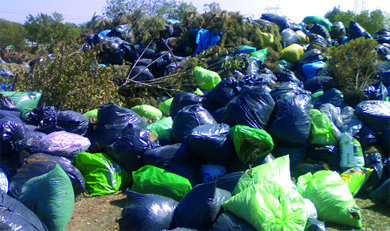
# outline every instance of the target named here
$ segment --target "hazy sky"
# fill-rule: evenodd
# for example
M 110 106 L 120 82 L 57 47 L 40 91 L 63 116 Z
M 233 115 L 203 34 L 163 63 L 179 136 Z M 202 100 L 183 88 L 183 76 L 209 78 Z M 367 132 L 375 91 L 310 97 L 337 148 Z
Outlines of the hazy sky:
M 263 12 L 274 12 L 275 8 L 278 14 L 287 16 L 297 23 L 301 22 L 305 16 L 324 16 L 325 13 L 331 10 L 335 7 L 339 7 L 342 11 L 353 10 L 356 1 L 360 10 L 363 2 L 365 10 L 370 10 L 380 9 L 383 11 L 390 14 L 390 1 L 386 0 L 323 0 L 319 1 L 311 0 L 213 0 L 220 4 L 221 8 L 230 11 L 238 11 L 242 14 L 250 17 L 259 18 Z M 35 16 L 39 13 L 45 13 L 50 14 L 54 12 L 60 12 L 64 17 L 66 22 L 72 22 L 77 24 L 86 22 L 90 20 L 94 13 L 102 15 L 104 6 L 106 5 L 106 0 L 0 0 L 0 18 L 15 22 L 24 23 L 29 14 Z M 198 11 L 202 12 L 204 4 L 212 3 L 212 0 L 182 0 L 185 2 L 190 2 L 197 7 Z

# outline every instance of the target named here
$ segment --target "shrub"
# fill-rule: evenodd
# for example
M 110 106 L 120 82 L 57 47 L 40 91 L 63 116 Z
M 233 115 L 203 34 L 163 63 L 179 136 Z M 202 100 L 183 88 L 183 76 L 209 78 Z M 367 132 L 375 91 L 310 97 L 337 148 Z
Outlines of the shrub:
M 367 87 L 375 82 L 375 76 L 377 72 L 375 65 L 377 58 L 377 54 L 375 50 L 377 43 L 375 40 L 362 37 L 340 46 L 335 46 L 330 49 L 330 58 L 328 62 L 328 70 L 330 75 L 334 77 L 333 82 L 334 86 L 342 91 L 345 97 L 346 102 L 353 105 L 359 102 L 362 98 L 362 93 Z
M 56 106 L 58 110 L 74 110 L 82 113 L 96 108 L 105 103 L 107 103 L 111 100 L 116 103 L 122 105 L 122 100 L 118 93 L 118 87 L 115 83 L 115 79 L 122 73 L 118 74 L 117 68 L 111 66 L 103 67 L 98 65 L 97 55 L 99 51 L 99 47 L 91 48 L 86 51 L 77 39 L 60 42 L 53 47 L 54 61 L 47 60 L 37 63 L 34 67 L 33 71 L 30 75 L 18 76 L 16 88 L 20 91 L 36 91 L 40 89 L 43 91 L 42 102 L 44 105 Z

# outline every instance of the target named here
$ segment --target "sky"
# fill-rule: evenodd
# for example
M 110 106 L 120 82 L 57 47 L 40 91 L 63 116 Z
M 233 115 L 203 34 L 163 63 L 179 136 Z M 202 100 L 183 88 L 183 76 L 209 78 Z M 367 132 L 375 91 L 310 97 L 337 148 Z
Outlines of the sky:
M 191 2 L 197 8 L 200 13 L 204 13 L 204 4 L 208 4 L 214 1 L 220 4 L 222 9 L 235 12 L 239 11 L 242 15 L 256 19 L 260 17 L 262 13 L 276 13 L 280 15 L 286 16 L 298 23 L 302 21 L 305 16 L 324 16 L 326 12 L 331 11 L 334 7 L 338 7 L 343 11 L 354 10 L 356 2 L 357 10 L 363 9 L 371 11 L 378 9 L 390 14 L 390 1 L 384 0 L 323 0 L 319 1 L 311 0 L 181 0 L 184 2 Z M 103 15 L 104 8 L 106 5 L 106 0 L 0 0 L 0 18 L 10 21 L 21 23 L 25 23 L 26 17 L 30 14 L 35 16 L 42 12 L 50 15 L 54 12 L 61 13 L 64 17 L 64 22 L 69 22 L 79 24 L 89 21 L 95 13 L 98 15 Z

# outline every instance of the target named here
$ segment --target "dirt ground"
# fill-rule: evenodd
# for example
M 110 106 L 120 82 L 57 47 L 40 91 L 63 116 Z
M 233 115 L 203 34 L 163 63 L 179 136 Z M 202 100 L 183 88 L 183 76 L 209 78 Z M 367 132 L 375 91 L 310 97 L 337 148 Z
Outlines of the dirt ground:
M 83 195 L 78 197 L 76 200 L 72 217 L 67 228 L 68 231 L 85 231 L 89 230 L 94 231 L 110 231 L 119 230 L 119 226 L 117 221 L 121 216 L 122 209 L 125 205 L 126 193 L 118 192 L 114 194 L 101 196 L 87 196 Z M 374 204 L 371 200 L 367 199 L 355 198 L 357 203 L 361 209 L 363 220 L 363 228 L 360 230 L 369 231 L 390 231 L 390 209 L 384 207 L 378 204 Z M 331 231 L 352 230 L 358 230 L 360 229 L 351 229 L 351 227 L 330 224 L 326 224 L 327 230 Z

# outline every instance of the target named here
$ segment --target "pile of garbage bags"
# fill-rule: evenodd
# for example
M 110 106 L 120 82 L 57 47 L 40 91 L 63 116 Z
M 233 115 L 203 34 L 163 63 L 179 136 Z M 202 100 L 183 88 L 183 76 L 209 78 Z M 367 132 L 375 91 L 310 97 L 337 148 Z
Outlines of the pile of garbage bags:
M 2 159 L 0 163 L 1 227 L 8 230 L 17 227 L 27 230 L 65 230 L 72 214 L 75 197 L 83 192 L 93 195 L 104 195 L 126 189 L 127 199 L 119 224 L 122 230 L 174 230 L 178 229 L 203 230 L 325 230 L 326 222 L 360 228 L 364 219 L 354 197 L 363 194 L 376 202 L 390 207 L 390 102 L 386 100 L 389 84 L 387 71 L 382 65 L 380 74 L 381 82 L 366 91 L 367 99 L 352 107 L 346 104 L 342 92 L 328 84 L 332 77 L 319 75 L 320 71 L 326 69 L 326 58 L 319 49 L 309 49 L 310 45 L 330 46 L 334 42 L 333 31 L 340 44 L 358 36 L 372 37 L 356 23 L 352 22 L 346 35 L 344 25 L 330 23 L 318 17 L 307 17 L 303 22 L 312 25 L 306 28 L 291 22 L 286 18 L 264 13 L 261 18 L 276 23 L 282 31 L 284 47 L 280 55 L 282 61 L 278 71 L 274 72 L 262 66 L 267 50 L 244 49 L 236 53 L 247 52 L 251 68 L 245 72 L 223 77 L 216 72 L 200 67 L 193 68 L 197 91 L 179 93 L 155 106 L 142 104 L 129 109 L 111 101 L 85 114 L 69 110 L 59 111 L 53 106 L 38 105 L 41 92 L 0 92 L 0 147 Z M 150 69 L 140 66 L 139 70 L 145 73 L 135 78 L 146 79 L 161 75 L 162 71 L 173 62 L 174 58 L 169 52 L 162 53 L 134 47 L 125 39 L 131 39 L 131 29 L 119 25 L 115 30 L 104 31 L 88 38 L 90 43 L 105 41 L 102 58 L 110 63 L 120 63 L 124 60 L 137 60 L 141 50 L 145 58 L 162 57 Z M 207 47 L 218 41 L 218 37 L 214 37 L 199 47 Z M 296 65 L 294 71 L 282 64 L 287 62 Z M 204 30 L 198 37 L 209 37 Z M 386 41 L 378 34 L 375 39 Z M 151 60 L 139 60 L 146 64 Z M 310 33 L 310 42 L 306 37 Z

